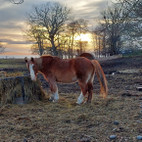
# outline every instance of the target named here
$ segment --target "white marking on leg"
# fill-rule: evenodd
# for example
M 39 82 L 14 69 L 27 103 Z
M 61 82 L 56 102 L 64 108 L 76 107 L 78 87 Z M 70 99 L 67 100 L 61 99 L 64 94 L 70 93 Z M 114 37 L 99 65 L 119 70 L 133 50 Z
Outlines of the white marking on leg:
M 59 100 L 58 88 L 57 90 L 54 94 L 54 99 L 55 101 Z
M 36 77 L 33 69 L 33 66 L 35 65 L 31 64 L 30 63 L 29 68 L 30 72 L 31 80 L 36 81 Z
M 49 100 L 55 102 L 59 100 L 59 97 L 58 90 L 54 93 L 53 93 Z
M 77 100 L 77 104 L 81 104 L 83 102 L 84 98 L 84 96 L 82 92 L 81 93 Z

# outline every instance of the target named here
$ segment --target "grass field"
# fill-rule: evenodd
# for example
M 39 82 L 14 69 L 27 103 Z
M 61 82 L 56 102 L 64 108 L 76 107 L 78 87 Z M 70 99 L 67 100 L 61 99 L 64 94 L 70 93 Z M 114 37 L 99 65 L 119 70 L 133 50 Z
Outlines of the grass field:
M 93 99 L 91 104 L 87 104 L 77 105 L 76 102 L 77 98 L 80 94 L 80 90 L 77 84 L 59 84 L 59 91 L 60 97 L 59 102 L 55 103 L 50 102 L 46 99 L 39 101 L 35 100 L 32 102 L 24 105 L 8 104 L 1 106 L 0 113 L 0 142 L 6 141 L 7 142 L 13 142 L 11 141 L 19 142 L 23 141 L 32 142 L 107 142 L 111 141 L 120 142 L 138 142 L 142 140 L 137 140 L 137 136 L 142 134 L 142 93 L 135 88 L 142 85 L 141 71 L 142 61 L 142 57 L 135 57 L 123 58 L 107 61 L 100 62 L 106 74 L 108 82 L 109 94 L 107 98 L 103 99 L 99 97 L 99 84 L 96 78 L 94 84 Z M 30 86 L 30 80 L 28 85 L 25 81 L 25 89 L 32 87 Z M 108 137 L 115 134 L 116 138 L 112 140 Z M 17 65 L 25 66 L 22 61 Z M 130 72 L 130 70 L 139 70 L 136 72 Z M 34 86 L 31 90 L 33 90 L 38 87 Z M 49 97 L 50 91 L 48 91 L 47 98 Z M 36 92 L 33 92 L 32 95 L 36 94 Z M 15 73 L 18 69 L 14 71 Z
M 0 59 L 0 66 L 1 64 L 0 68 L 3 68 L 8 67 L 6 68 L 13 67 L 13 68 L 26 67 L 22 65 L 25 65 L 24 60 L 25 59 Z
M 5 71 L 6 73 L 6 77 L 16 76 L 20 76 L 24 74 L 25 72 L 26 70 L 27 72 L 26 66 L 24 60 L 25 59 L 0 59 L 0 71 Z

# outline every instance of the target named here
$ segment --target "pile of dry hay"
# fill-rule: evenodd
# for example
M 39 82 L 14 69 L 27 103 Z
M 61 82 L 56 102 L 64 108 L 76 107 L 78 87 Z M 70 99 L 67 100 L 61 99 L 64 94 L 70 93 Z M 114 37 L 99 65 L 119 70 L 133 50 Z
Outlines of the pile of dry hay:
M 18 77 L 14 77 L 16 78 L 9 78 L 1 79 L 0 82 L 0 106 L 1 106 L 8 103 L 15 103 L 15 98 L 21 97 L 25 97 L 23 98 L 25 99 L 27 103 L 38 100 L 42 100 L 45 96 L 45 94 L 41 87 L 39 82 L 35 82 L 31 81 L 32 80 L 28 77 L 22 77 L 24 78 Z

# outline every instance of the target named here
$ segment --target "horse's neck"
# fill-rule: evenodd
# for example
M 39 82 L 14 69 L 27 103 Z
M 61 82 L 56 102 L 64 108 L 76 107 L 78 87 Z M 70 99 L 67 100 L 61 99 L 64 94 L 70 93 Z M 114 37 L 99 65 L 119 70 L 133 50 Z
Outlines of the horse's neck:
M 42 60 L 43 59 L 39 58 L 34 59 L 36 60 L 36 65 L 37 63 L 38 70 L 41 70 L 42 66 Z

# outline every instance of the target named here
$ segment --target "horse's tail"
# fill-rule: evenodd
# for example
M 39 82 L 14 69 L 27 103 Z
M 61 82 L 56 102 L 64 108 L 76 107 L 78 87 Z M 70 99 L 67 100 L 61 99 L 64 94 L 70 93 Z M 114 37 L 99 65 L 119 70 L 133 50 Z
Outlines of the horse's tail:
M 101 87 L 100 90 L 100 95 L 104 97 L 102 98 L 106 98 L 108 93 L 108 90 L 106 77 L 102 68 L 100 64 L 97 60 L 93 60 L 90 62 L 92 62 L 94 66 L 95 72 L 99 81 Z

